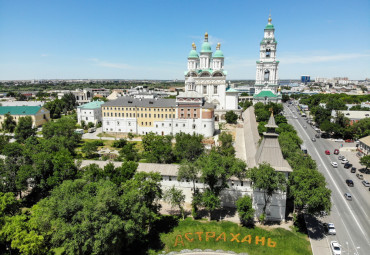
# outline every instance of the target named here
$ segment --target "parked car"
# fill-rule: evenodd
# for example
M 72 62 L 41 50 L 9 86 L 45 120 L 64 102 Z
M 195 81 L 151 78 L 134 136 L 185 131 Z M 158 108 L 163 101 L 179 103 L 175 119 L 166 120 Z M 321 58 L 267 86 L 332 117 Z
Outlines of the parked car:
M 338 142 L 344 142 L 344 140 L 342 139 L 336 139 L 333 141 Z
M 342 160 L 344 157 L 345 156 L 339 155 L 338 158 L 338 160 Z
M 363 173 L 364 174 L 370 174 L 370 169 L 362 168 L 358 170 L 360 171 L 359 172 Z
M 348 193 L 344 193 L 344 195 L 346 199 L 351 201 L 352 199 L 352 198 L 351 194 L 347 192 Z
M 351 168 L 351 173 L 355 173 L 356 172 L 356 168 L 354 167 Z
M 331 235 L 336 235 L 336 231 L 335 227 L 333 223 L 324 223 L 325 232 Z
M 317 138 L 320 138 L 320 134 L 315 134 L 316 139 Z
M 335 168 L 339 167 L 338 166 L 338 163 L 336 162 L 331 162 L 331 165 Z
M 357 172 L 356 176 L 358 179 L 363 180 L 363 175 L 362 174 L 358 174 Z
M 334 152 L 335 155 L 338 155 L 339 153 L 339 149 L 335 149 Z
M 316 138 L 314 137 L 310 139 L 314 142 L 316 142 Z
M 370 187 L 370 182 L 366 180 L 363 180 L 362 183 L 365 187 Z
M 328 155 L 330 155 L 330 151 L 329 150 L 325 150 L 325 154 Z
M 346 158 L 343 158 L 341 161 L 342 164 L 345 164 L 349 162 Z
M 351 139 L 346 139 L 345 142 L 348 143 L 355 142 Z
M 341 251 L 340 244 L 336 241 L 331 241 L 330 246 L 331 250 L 333 255 L 341 255 Z
M 92 133 L 96 131 L 96 129 L 94 128 L 89 128 L 88 131 L 90 133 Z
M 353 165 L 349 163 L 345 163 L 344 166 L 344 168 L 348 169 L 352 167 Z
M 354 182 L 352 180 L 348 179 L 347 178 L 346 183 L 349 187 L 353 187 L 354 186 Z

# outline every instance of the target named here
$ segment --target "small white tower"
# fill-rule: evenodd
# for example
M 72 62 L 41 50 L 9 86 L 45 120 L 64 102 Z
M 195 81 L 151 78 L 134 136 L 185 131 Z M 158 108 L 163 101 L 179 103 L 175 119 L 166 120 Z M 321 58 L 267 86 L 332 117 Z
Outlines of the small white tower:
M 276 61 L 276 51 L 277 41 L 275 40 L 274 33 L 275 30 L 273 25 L 271 23 L 272 19 L 270 14 L 267 25 L 264 30 L 264 37 L 260 44 L 260 60 L 256 61 L 257 65 L 256 74 L 256 81 L 255 86 L 256 90 L 255 93 L 259 93 L 263 88 L 271 90 L 272 92 L 276 94 L 278 85 L 279 85 L 278 68 L 279 61 Z
M 212 51 L 211 46 L 208 41 L 208 33 L 206 32 L 205 34 L 204 41 L 201 48 L 200 55 L 200 69 L 209 69 L 210 67 L 210 63 L 212 55 Z
M 224 66 L 224 57 L 223 53 L 220 49 L 221 45 L 219 42 L 216 47 L 216 50 L 214 54 L 213 55 L 213 60 L 212 62 L 213 66 L 213 70 L 223 70 Z
M 196 46 L 194 42 L 192 44 L 192 49 L 189 54 L 188 59 L 188 71 L 193 71 L 197 69 L 199 64 L 199 58 L 198 54 L 196 50 Z

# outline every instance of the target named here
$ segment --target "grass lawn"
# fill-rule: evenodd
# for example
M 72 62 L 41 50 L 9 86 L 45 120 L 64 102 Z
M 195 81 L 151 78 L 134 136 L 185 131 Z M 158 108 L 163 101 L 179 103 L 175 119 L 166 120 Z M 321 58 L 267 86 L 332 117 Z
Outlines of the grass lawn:
M 173 251 L 180 251 L 184 249 L 206 249 L 232 251 L 239 253 L 243 252 L 255 255 L 265 254 L 274 255 L 281 255 L 312 254 L 309 242 L 306 235 L 295 231 L 290 231 L 280 228 L 269 231 L 256 227 L 252 229 L 243 227 L 231 222 L 202 222 L 188 218 L 181 222 L 174 228 L 172 232 L 160 235 L 160 239 L 164 246 L 163 249 L 166 253 Z M 158 250 L 159 255 L 162 250 Z

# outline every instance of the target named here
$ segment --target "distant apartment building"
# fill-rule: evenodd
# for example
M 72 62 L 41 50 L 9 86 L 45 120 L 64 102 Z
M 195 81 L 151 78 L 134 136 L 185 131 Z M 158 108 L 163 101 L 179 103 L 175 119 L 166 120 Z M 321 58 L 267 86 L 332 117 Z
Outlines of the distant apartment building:
M 17 124 L 19 120 L 22 117 L 30 116 L 32 119 L 33 123 L 33 127 L 39 127 L 46 123 L 50 118 L 50 112 L 46 108 L 39 106 L 0 106 L 0 120 L 1 126 L 4 121 L 5 117 L 6 114 L 10 114 L 16 122 Z
M 121 97 L 115 100 L 106 103 L 102 105 L 102 123 L 104 132 L 130 132 L 143 135 L 152 132 L 159 135 L 174 135 L 181 132 L 193 134 L 201 134 L 206 137 L 213 136 L 214 130 L 214 106 L 205 101 L 203 97 L 193 91 L 188 91 L 179 95 L 176 99 L 149 99 L 143 98 Z
M 78 124 L 81 124 L 83 120 L 87 125 L 90 121 L 96 125 L 98 122 L 102 121 L 102 113 L 101 106 L 106 102 L 100 101 L 94 101 L 77 107 L 77 114 Z

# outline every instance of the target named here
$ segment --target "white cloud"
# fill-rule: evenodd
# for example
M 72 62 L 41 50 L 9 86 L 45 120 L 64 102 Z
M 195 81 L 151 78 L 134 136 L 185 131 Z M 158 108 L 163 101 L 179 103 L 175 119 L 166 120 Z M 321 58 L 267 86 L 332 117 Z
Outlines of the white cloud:
M 312 63 L 329 62 L 335 61 L 350 60 L 361 58 L 369 58 L 370 54 L 349 53 L 351 54 L 324 55 L 320 55 L 312 56 L 307 55 L 303 56 L 294 55 L 294 54 L 289 56 L 277 58 L 283 63 L 286 64 L 308 64 Z
M 124 63 L 115 63 L 104 61 L 99 60 L 98 58 L 90 58 L 89 60 L 99 66 L 111 68 L 122 69 L 128 69 L 133 68 L 129 65 Z

